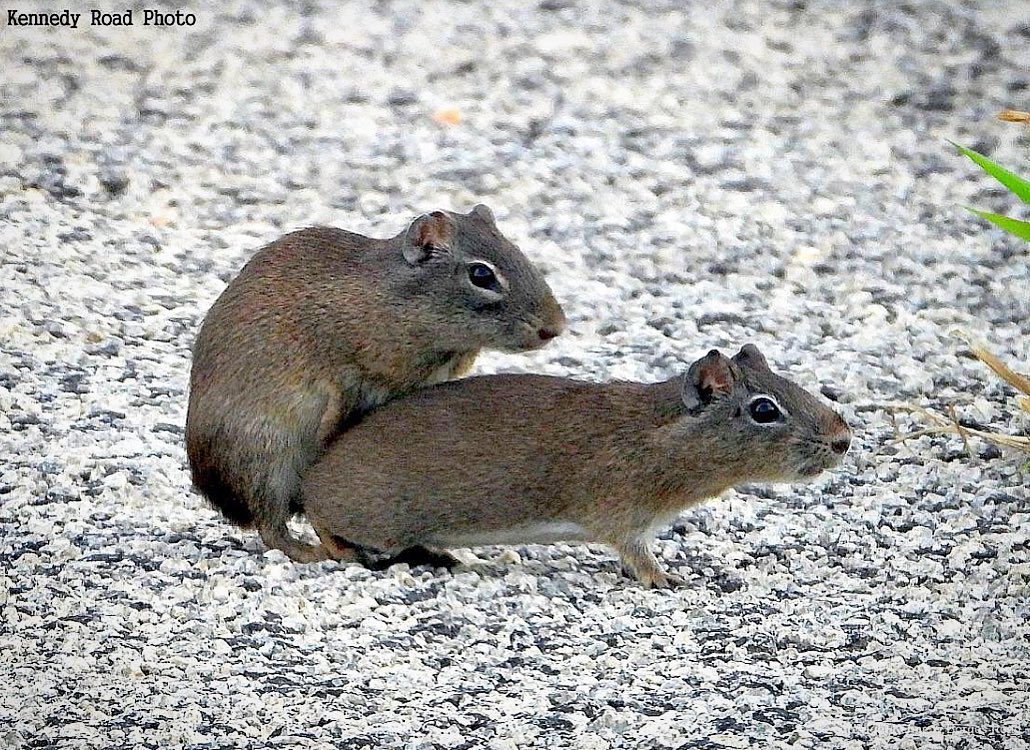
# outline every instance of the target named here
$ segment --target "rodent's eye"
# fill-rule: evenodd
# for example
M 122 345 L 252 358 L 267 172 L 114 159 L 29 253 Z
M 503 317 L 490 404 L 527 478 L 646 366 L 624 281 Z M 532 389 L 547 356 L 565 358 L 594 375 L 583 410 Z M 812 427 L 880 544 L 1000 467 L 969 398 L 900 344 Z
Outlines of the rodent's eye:
M 776 421 L 780 419 L 782 415 L 781 411 L 777 404 L 771 399 L 766 397 L 757 397 L 749 404 L 749 413 L 751 417 L 756 423 L 763 424 L 768 424 Z
M 467 270 L 469 280 L 473 285 L 477 287 L 494 291 L 499 291 L 500 287 L 498 280 L 494 271 L 488 265 L 478 262 L 473 262 L 468 265 Z

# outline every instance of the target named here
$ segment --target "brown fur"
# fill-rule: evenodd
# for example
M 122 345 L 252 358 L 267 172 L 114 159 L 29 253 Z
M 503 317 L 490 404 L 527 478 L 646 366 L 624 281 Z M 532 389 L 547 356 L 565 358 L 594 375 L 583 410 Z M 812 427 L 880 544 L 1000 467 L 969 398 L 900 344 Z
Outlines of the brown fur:
M 290 514 L 304 510 L 298 487 L 301 473 L 315 461 L 329 439 L 370 409 L 400 394 L 465 373 L 482 347 L 518 351 L 538 347 L 562 330 L 565 316 L 540 273 L 497 229 L 490 211 L 481 205 L 468 214 L 437 212 L 417 218 L 406 231 L 391 239 L 373 239 L 339 229 L 311 228 L 289 234 L 260 250 L 213 304 L 195 342 L 186 432 L 187 451 L 195 486 L 231 521 L 242 526 L 256 525 L 265 543 L 300 561 L 325 559 L 330 551 L 292 538 L 285 525 Z M 472 262 L 487 262 L 507 286 L 496 292 L 475 287 L 466 270 Z
M 407 549 L 575 539 L 605 542 L 614 547 L 633 574 L 647 586 L 666 586 L 676 580 L 660 568 L 649 546 L 655 527 L 672 520 L 681 509 L 742 482 L 795 480 L 837 465 L 851 438 L 842 418 L 806 391 L 771 372 L 757 349 L 749 345 L 731 360 L 714 351 L 693 364 L 685 376 L 655 384 L 613 382 L 600 384 L 536 375 L 480 376 L 425 389 L 380 408 L 338 438 L 305 476 L 302 492 L 308 517 L 323 539 L 336 538 L 340 557 L 353 558 L 346 545 L 396 554 Z M 750 417 L 750 404 L 762 393 L 773 397 L 787 415 L 782 424 L 760 425 Z

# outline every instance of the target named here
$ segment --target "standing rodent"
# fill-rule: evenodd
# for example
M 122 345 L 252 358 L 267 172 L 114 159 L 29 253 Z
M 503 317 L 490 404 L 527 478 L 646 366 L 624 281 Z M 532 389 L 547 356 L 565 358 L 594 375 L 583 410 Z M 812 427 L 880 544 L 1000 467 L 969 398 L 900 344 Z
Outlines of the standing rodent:
M 264 543 L 303 563 L 327 558 L 326 549 L 294 539 L 286 525 L 291 514 L 303 511 L 299 475 L 314 462 L 328 440 L 371 408 L 418 388 L 467 373 L 481 347 L 517 352 L 537 348 L 559 334 L 565 326 L 564 314 L 539 270 L 498 230 L 491 210 L 479 204 L 468 215 L 439 211 L 417 217 L 403 233 L 388 239 L 375 239 L 335 228 L 309 228 L 286 235 L 260 250 L 221 294 L 207 314 L 194 346 L 186 430 L 187 451 L 194 485 L 231 521 L 241 526 L 256 525 Z
M 475 377 L 426 389 L 381 407 L 337 439 L 303 478 L 303 497 L 308 518 L 334 557 L 370 563 L 372 550 L 396 556 L 387 560 L 446 565 L 457 561 L 437 548 L 575 540 L 603 542 L 615 548 L 625 566 L 647 587 L 667 587 L 682 580 L 663 571 L 650 548 L 654 531 L 688 506 L 743 482 L 799 480 L 812 477 L 838 464 L 850 445 L 851 432 L 842 417 L 796 384 L 772 372 L 756 346 L 746 345 L 731 359 L 714 350 L 691 365 L 686 375 L 656 384 L 620 382 L 598 384 L 538 375 L 504 375 Z

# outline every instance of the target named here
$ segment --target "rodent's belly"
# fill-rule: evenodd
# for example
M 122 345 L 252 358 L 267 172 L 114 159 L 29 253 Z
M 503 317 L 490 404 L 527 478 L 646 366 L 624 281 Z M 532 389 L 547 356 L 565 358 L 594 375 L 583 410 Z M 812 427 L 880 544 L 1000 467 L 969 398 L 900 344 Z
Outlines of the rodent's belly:
M 428 544 L 440 547 L 459 548 L 493 545 L 545 544 L 566 541 L 588 541 L 589 536 L 584 528 L 577 523 L 564 521 L 544 521 L 524 524 L 505 529 L 476 530 L 462 529 L 433 531 L 426 540 Z
M 457 354 L 448 354 L 437 362 L 420 365 L 390 373 L 390 379 L 375 379 L 367 375 L 350 371 L 345 372 L 341 379 L 341 389 L 345 392 L 356 392 L 358 396 L 356 407 L 359 413 L 365 413 L 382 405 L 398 396 L 413 389 L 434 385 L 450 380 L 456 375 L 455 370 L 456 365 L 462 372 L 468 369 L 477 352 L 464 352 Z
M 395 394 L 385 387 L 366 380 L 361 382 L 357 408 L 360 413 L 364 413 L 373 409 L 385 403 L 391 399 Z

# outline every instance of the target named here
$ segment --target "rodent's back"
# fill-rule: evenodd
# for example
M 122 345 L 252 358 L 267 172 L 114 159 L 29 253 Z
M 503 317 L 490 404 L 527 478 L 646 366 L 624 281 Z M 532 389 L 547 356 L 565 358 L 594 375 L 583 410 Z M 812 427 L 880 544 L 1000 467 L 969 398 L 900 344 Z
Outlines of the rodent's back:
M 452 457 L 459 452 L 472 458 L 490 458 L 494 464 L 502 457 L 522 456 L 538 449 L 538 441 L 528 442 L 529 435 L 539 437 L 541 413 L 552 417 L 551 433 L 560 439 L 564 430 L 573 431 L 578 428 L 566 421 L 563 427 L 562 418 L 574 414 L 577 423 L 589 420 L 592 413 L 611 414 L 609 386 L 538 374 L 508 374 L 471 377 L 422 389 L 384 405 L 366 415 L 358 424 L 339 436 L 328 448 L 318 473 L 359 470 L 367 463 L 350 451 L 350 446 L 376 446 L 376 454 L 382 463 L 405 462 L 435 470 L 434 458 Z M 463 468 L 473 472 L 481 469 L 468 465 Z
M 279 344 L 293 348 L 293 356 L 302 357 L 315 347 L 319 339 L 312 327 L 341 329 L 333 325 L 344 309 L 353 319 L 355 310 L 374 304 L 373 290 L 376 276 L 372 270 L 381 259 L 383 242 L 344 230 L 326 227 L 313 227 L 290 233 L 261 249 L 230 282 L 212 306 L 203 323 L 194 346 L 194 376 L 203 376 L 211 370 L 242 359 L 254 370 L 266 357 L 278 365 L 283 359 Z
M 296 494 L 297 471 L 314 459 L 317 449 L 315 435 L 327 406 L 332 402 L 343 367 L 333 368 L 331 351 L 313 327 L 333 327 L 334 301 L 358 298 L 369 264 L 374 265 L 384 243 L 339 229 L 311 228 L 290 233 L 259 250 L 222 292 L 205 317 L 194 344 L 186 427 L 186 446 L 193 482 L 231 521 L 246 526 L 267 512 L 259 497 Z M 276 517 L 285 517 L 289 500 L 280 500 Z M 337 326 L 336 336 L 345 336 L 355 326 Z M 347 348 L 336 354 L 341 364 L 346 363 Z M 325 326 L 313 322 L 325 319 Z

